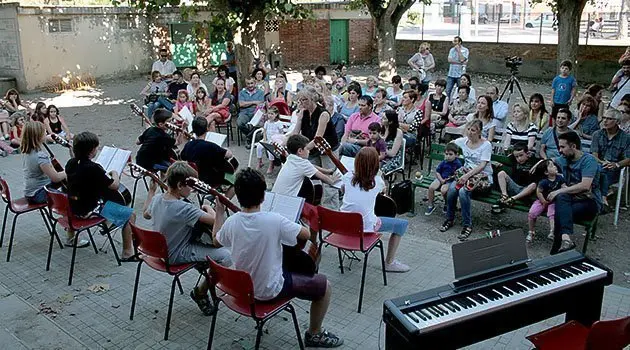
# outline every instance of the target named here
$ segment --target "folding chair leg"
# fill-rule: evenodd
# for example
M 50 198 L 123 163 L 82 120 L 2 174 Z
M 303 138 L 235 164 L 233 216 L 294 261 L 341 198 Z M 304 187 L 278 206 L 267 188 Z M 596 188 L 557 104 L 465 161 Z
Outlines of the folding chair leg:
M 53 235 L 51 235 L 49 243 L 49 247 L 48 254 L 47 258 L 46 271 L 49 271 L 50 267 L 52 252 L 54 240 Z M 52 231 L 54 234 L 54 236 L 58 237 L 58 235 L 56 229 L 56 223 L 53 223 L 52 226 Z
M 341 251 L 338 247 L 338 253 L 339 265 L 341 272 L 342 275 L 344 272 L 343 263 L 342 254 L 341 256 Z
M 168 337 L 170 329 L 170 324 L 172 313 L 172 309 L 174 298 L 176 279 L 174 278 L 172 282 L 171 287 L 169 303 L 167 317 L 165 329 L 164 340 L 168 340 Z
M 286 308 L 287 311 L 290 312 L 292 317 L 299 346 L 300 350 L 304 350 L 304 346 L 299 327 L 299 325 L 294 308 L 291 304 L 288 304 Z
M 175 279 L 181 295 L 185 294 L 184 293 L 181 283 L 178 276 L 176 276 Z
M 363 298 L 364 288 L 366 272 L 368 257 L 370 252 L 366 252 L 364 255 L 364 261 L 362 273 L 360 291 L 358 309 L 358 313 L 361 313 L 362 304 Z
M 218 311 L 218 302 L 215 302 L 215 310 L 216 310 L 213 316 L 212 317 L 211 325 L 208 342 L 207 349 L 207 350 L 211 350 L 213 341 L 214 334 L 216 322 Z
M 17 219 L 19 215 L 18 214 L 14 214 L 14 218 L 13 218 L 10 236 L 7 254 L 7 258 L 6 261 L 9 262 L 10 260 L 12 249 L 12 247 Z
M 111 234 L 111 229 L 104 225 L 103 229 L 105 230 L 107 236 L 111 247 L 118 266 L 121 266 L 121 260 L 118 254 L 113 238 Z
M 98 250 L 92 236 L 90 229 L 87 229 L 88 236 L 90 240 L 92 246 L 94 250 L 95 254 L 98 254 Z M 79 238 L 77 232 L 77 236 L 75 238 L 75 242 L 78 242 Z M 76 246 L 76 243 L 75 244 Z
M 71 261 L 70 271 L 69 276 L 68 285 L 69 287 L 72 283 L 74 269 L 74 265 L 75 263 L 77 246 L 79 239 L 79 232 L 76 232 L 73 244 L 72 258 Z
M 139 284 L 140 272 L 142 264 L 141 260 L 138 264 L 135 280 L 133 292 L 132 296 L 132 300 L 130 314 L 129 319 L 132 320 L 134 315 L 135 310 L 135 306 L 137 297 L 137 293 Z
M 387 282 L 385 266 L 384 251 L 384 249 L 382 241 L 378 244 L 379 250 L 380 248 L 381 261 L 383 278 L 384 286 L 387 286 Z
M 6 227 L 6 223 L 8 216 L 9 210 L 9 206 L 8 203 L 5 207 L 5 211 L 3 221 L 2 230 L 0 234 L 0 247 L 4 246 L 3 245 L 4 236 Z
M 44 209 L 40 209 L 39 211 L 45 224 L 48 231 L 51 235 L 54 235 L 57 241 L 60 248 L 61 249 L 63 249 L 63 245 L 61 241 L 59 236 L 57 235 L 55 231 L 52 230 L 50 224 L 48 220 L 47 215 L 44 211 Z
M 255 349 L 257 350 L 260 348 L 260 344 L 262 336 L 264 325 L 265 322 L 263 321 L 259 322 L 257 322 L 257 333 L 256 338 Z

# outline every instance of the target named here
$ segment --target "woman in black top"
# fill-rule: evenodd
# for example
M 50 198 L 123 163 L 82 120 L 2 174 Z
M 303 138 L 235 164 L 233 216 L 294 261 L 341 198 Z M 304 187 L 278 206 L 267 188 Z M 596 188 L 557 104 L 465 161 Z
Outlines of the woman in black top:
M 447 96 L 443 93 L 446 87 L 446 81 L 443 79 L 438 79 L 435 83 L 435 93 L 429 95 L 429 101 L 431 104 L 432 113 L 431 117 L 431 121 L 437 125 L 435 126 L 441 126 L 445 125 L 448 120 L 448 112 L 449 100 Z
M 322 136 L 329 144 L 333 153 L 338 156 L 339 141 L 329 113 L 325 108 L 316 102 L 323 99 L 312 86 L 306 86 L 297 94 L 298 105 L 296 126 L 290 134 L 301 134 L 306 137 L 311 141 L 308 146 L 311 149 L 309 157 L 309 161 L 317 166 L 329 169 L 335 168 L 334 164 L 329 157 L 320 153 L 314 146 L 313 139 L 317 136 Z M 324 190 L 323 204 L 328 207 L 338 209 L 338 190 L 327 185 Z
M 47 109 L 46 116 L 44 122 L 50 130 L 51 132 L 56 134 L 67 139 L 68 141 L 72 140 L 73 136 L 68 127 L 63 117 L 60 115 L 59 110 L 55 105 L 49 105 Z

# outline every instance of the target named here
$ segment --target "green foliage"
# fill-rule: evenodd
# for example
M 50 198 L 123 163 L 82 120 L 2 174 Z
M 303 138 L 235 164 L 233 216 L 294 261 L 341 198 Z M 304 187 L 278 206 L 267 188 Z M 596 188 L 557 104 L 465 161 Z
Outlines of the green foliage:
M 415 24 L 420 24 L 422 18 L 420 13 L 415 11 L 408 11 L 407 14 L 408 22 Z

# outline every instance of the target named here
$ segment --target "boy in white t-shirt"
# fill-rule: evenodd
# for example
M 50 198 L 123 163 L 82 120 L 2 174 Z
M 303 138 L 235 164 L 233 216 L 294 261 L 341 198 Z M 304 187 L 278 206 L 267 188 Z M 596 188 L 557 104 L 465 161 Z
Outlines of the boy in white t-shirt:
M 309 139 L 302 135 L 292 135 L 287 141 L 286 147 L 289 153 L 286 161 L 283 165 L 272 188 L 272 192 L 292 196 L 297 196 L 301 187 L 304 177 L 312 178 L 313 176 L 328 184 L 332 185 L 341 178 L 334 173 L 334 169 L 327 169 L 319 167 L 311 163 L 308 159 L 310 151 L 307 147 Z
M 222 245 L 230 249 L 235 269 L 246 271 L 251 275 L 254 287 L 254 295 L 257 300 L 267 301 L 278 298 L 294 297 L 311 301 L 309 329 L 305 332 L 305 343 L 307 347 L 336 347 L 343 344 L 343 340 L 321 328 L 323 320 L 330 302 L 331 287 L 324 275 L 316 274 L 310 276 L 287 271 L 282 267 L 283 245 L 293 246 L 297 244 L 297 239 L 310 239 L 311 235 L 308 229 L 273 212 L 260 212 L 260 206 L 264 199 L 266 188 L 264 176 L 257 170 L 247 168 L 237 174 L 235 182 L 235 190 L 237 198 L 242 207 L 242 211 L 234 214 L 225 220 L 225 207 L 218 200 L 216 206 L 216 215 L 213 230 L 213 240 L 216 245 Z

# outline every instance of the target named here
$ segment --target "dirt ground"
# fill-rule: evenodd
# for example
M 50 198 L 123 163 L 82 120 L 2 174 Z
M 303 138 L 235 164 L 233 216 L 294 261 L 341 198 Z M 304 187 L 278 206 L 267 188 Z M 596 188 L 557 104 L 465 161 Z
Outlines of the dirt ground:
M 94 131 L 101 140 L 101 144 L 136 150 L 135 140 L 142 130 L 140 119 L 131 114 L 129 103 L 141 103 L 139 92 L 147 82 L 145 77 L 131 79 L 98 81 L 95 87 L 83 90 L 54 93 L 39 92 L 26 94 L 22 97 L 33 104 L 40 101 L 57 106 L 69 124 L 74 133 L 86 130 Z M 628 211 L 622 210 L 618 227 L 612 226 L 612 215 L 605 215 L 599 220 L 598 239 L 589 245 L 589 254 L 611 268 L 615 273 L 615 284 L 630 288 L 630 254 L 624 251 L 630 247 Z M 450 243 L 457 243 L 458 225 L 447 233 L 439 233 L 438 227 L 444 219 L 438 209 L 430 216 L 424 216 L 423 198 L 425 193 L 422 189 L 416 192 L 417 216 L 410 218 L 410 234 L 420 237 Z M 490 229 L 519 229 L 527 230 L 527 213 L 511 212 L 495 215 L 491 214 L 489 205 L 473 202 L 474 233 L 472 239 Z M 534 243 L 529 247 L 530 257 L 535 259 L 547 255 L 550 247 L 550 242 L 546 240 L 548 225 L 546 220 L 540 220 L 538 227 L 538 236 Z M 497 85 L 501 90 L 508 78 L 503 76 L 473 75 L 473 85 L 480 96 L 487 86 Z M 523 79 L 521 83 L 524 93 L 527 97 L 535 92 L 540 92 L 549 100 L 551 82 L 532 81 Z M 350 68 L 348 73 L 357 80 L 364 81 L 366 76 L 377 73 L 377 67 L 359 66 Z M 243 166 L 246 166 L 249 153 L 242 144 L 239 148 L 234 141 L 230 146 Z M 300 76 L 299 71 L 289 72 L 290 82 L 294 87 Z M 576 243 L 581 247 L 583 228 L 576 227 Z M 511 104 L 522 99 L 516 93 L 512 98 Z M 400 74 L 405 79 L 409 77 L 408 72 L 403 69 Z M 211 81 L 210 77 L 204 77 L 206 82 Z M 437 76 L 444 75 L 444 72 L 438 72 Z M 268 179 L 273 180 L 274 175 Z

